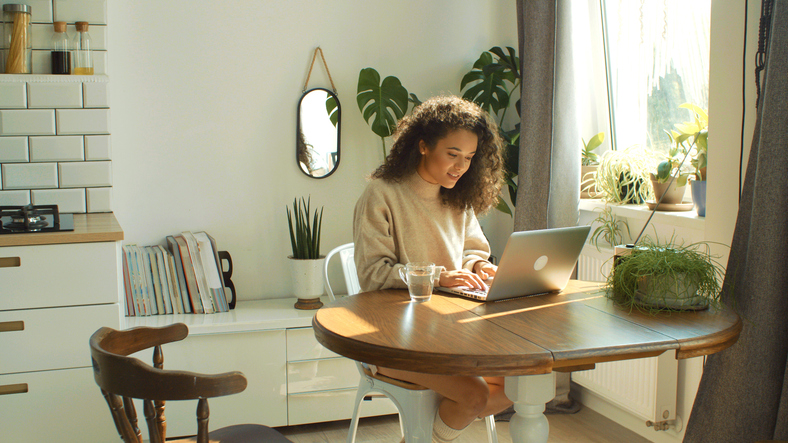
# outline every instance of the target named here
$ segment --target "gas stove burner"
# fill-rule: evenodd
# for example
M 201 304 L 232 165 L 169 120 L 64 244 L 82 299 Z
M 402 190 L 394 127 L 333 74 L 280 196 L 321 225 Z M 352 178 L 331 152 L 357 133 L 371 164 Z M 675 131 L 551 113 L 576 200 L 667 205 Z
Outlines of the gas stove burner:
M 9 233 L 28 233 L 41 232 L 68 231 L 73 230 L 73 216 L 69 214 L 59 215 L 58 205 L 27 205 L 23 206 L 0 206 L 0 234 Z M 67 222 L 61 225 L 61 221 Z

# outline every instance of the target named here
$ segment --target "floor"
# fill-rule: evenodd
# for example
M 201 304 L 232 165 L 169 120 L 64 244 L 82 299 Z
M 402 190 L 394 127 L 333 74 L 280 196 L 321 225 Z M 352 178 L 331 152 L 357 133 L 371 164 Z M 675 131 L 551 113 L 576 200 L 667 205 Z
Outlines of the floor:
M 550 427 L 549 443 L 650 443 L 648 440 L 589 409 L 584 407 L 578 413 L 569 415 L 559 414 L 547 414 Z M 342 421 L 276 428 L 295 443 L 339 443 L 346 442 L 349 420 Z M 399 443 L 401 436 L 397 414 L 361 419 L 356 439 L 357 443 Z M 485 422 L 480 420 L 473 423 L 455 443 L 482 443 L 487 441 Z M 508 422 L 496 422 L 499 443 L 512 443 L 508 433 Z

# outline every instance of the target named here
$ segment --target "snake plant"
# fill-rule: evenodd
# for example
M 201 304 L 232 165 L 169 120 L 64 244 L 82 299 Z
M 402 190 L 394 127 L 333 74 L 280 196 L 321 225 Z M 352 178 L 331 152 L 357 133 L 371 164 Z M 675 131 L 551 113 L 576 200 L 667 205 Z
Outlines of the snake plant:
M 319 250 L 322 221 L 323 207 L 319 210 L 315 209 L 314 214 L 311 214 L 311 198 L 306 200 L 302 197 L 300 202 L 294 198 L 292 213 L 289 207 L 286 207 L 292 250 L 292 258 L 297 259 L 316 259 L 320 258 Z

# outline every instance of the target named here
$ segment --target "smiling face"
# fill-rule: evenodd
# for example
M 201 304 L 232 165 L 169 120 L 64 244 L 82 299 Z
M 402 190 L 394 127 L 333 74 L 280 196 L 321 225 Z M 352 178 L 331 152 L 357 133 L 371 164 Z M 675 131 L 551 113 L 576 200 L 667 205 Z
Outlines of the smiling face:
M 454 187 L 459 179 L 469 168 L 473 157 L 476 152 L 478 141 L 477 135 L 467 129 L 458 129 L 448 133 L 445 137 L 438 140 L 433 147 L 428 146 L 423 140 L 419 142 L 419 149 L 422 155 L 417 171 L 422 178 L 428 182 L 450 189 Z

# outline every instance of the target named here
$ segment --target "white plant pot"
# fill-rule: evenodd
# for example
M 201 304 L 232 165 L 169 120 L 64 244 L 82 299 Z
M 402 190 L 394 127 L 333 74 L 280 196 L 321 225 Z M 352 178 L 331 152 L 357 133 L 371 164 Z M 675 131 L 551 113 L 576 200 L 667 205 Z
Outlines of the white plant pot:
M 287 256 L 290 261 L 293 290 L 294 295 L 299 299 L 294 306 L 299 309 L 316 309 L 322 306 L 319 297 L 323 295 L 324 291 L 323 273 L 324 257 L 317 259 L 295 259 L 291 256 Z
M 697 295 L 698 287 L 697 282 L 693 281 L 687 281 L 686 274 L 679 274 L 674 277 L 665 275 L 655 275 L 640 279 L 638 283 L 638 290 L 635 296 L 636 300 L 643 305 L 660 308 L 665 308 L 683 310 L 698 310 L 708 308 L 709 302 L 705 297 Z

